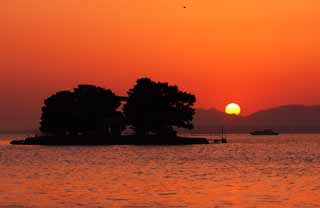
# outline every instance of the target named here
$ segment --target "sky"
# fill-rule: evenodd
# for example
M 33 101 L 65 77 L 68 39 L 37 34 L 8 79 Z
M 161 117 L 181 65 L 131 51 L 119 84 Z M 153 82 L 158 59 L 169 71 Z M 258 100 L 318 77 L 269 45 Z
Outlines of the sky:
M 146 76 L 156 80 L 178 85 L 182 90 L 194 93 L 197 97 L 196 107 L 224 109 L 225 105 L 231 102 L 237 102 L 242 108 L 244 116 L 259 110 L 285 104 L 296 104 L 315 105 L 320 104 L 320 56 L 320 0 L 228 0 L 224 1 L 210 0 L 119 0 L 115 1 L 107 0 L 2 0 L 0 4 L 0 71 L 0 130 L 37 128 L 44 98 L 60 90 L 74 88 L 78 83 L 94 84 L 111 89 L 119 95 L 125 95 L 127 90 L 132 87 L 137 78 Z

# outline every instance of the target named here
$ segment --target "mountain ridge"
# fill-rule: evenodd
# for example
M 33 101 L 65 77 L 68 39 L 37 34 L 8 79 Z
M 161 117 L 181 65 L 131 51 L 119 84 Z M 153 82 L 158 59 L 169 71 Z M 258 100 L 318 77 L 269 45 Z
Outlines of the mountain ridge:
M 196 113 L 194 119 L 194 128 L 192 131 L 179 129 L 179 132 L 186 133 L 184 132 L 199 133 L 213 133 L 220 132 L 221 128 L 224 127 L 228 133 L 248 133 L 255 130 L 272 129 L 275 131 L 282 133 L 320 133 L 320 105 L 301 105 L 294 104 L 290 105 L 282 105 L 275 107 L 261 110 L 245 116 L 239 115 L 240 116 L 228 115 L 214 108 L 205 109 L 201 108 L 196 109 Z M 13 128 L 8 130 L 1 129 L 0 134 L 16 133 L 27 133 L 38 132 L 34 129 L 15 129 Z
M 191 132 L 202 133 L 217 132 L 223 125 L 228 132 L 241 133 L 247 133 L 251 131 L 263 129 L 272 129 L 281 133 L 320 133 L 320 105 L 298 105 L 295 104 L 291 105 L 283 105 L 276 107 L 261 110 L 245 116 L 228 115 L 214 108 L 206 109 L 198 108 L 196 111 L 194 122 L 195 129 Z

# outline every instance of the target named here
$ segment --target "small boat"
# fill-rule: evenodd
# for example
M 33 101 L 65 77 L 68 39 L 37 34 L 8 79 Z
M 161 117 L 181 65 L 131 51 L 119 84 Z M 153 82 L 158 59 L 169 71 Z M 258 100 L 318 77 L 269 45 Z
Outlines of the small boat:
M 224 137 L 224 128 L 222 128 L 221 131 L 221 138 L 218 138 L 214 139 L 214 143 L 218 144 L 219 143 L 227 143 L 227 139 L 228 138 Z
M 251 132 L 249 133 L 252 135 L 279 135 L 279 133 L 272 131 L 274 130 L 268 129 L 264 129 L 266 130 L 259 130 Z

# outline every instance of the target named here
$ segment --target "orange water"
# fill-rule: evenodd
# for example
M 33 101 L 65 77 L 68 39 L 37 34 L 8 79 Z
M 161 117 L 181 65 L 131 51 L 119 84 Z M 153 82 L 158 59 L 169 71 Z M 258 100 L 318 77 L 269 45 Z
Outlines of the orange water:
M 201 208 L 228 207 L 320 207 L 320 135 L 310 134 L 287 135 L 258 137 L 246 135 L 229 135 L 230 139 L 228 144 L 219 144 L 184 146 L 150 146 L 146 147 L 130 146 L 70 147 L 18 146 L 8 145 L 8 136 L 0 141 L 0 207 L 129 207 L 197 207 Z

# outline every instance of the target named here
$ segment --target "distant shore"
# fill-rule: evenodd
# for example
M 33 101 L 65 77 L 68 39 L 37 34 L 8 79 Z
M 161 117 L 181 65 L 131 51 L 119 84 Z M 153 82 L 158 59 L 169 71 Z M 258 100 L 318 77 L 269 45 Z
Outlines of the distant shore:
M 181 145 L 204 144 L 209 144 L 208 140 L 204 138 L 177 137 L 159 136 L 152 135 L 140 137 L 133 135 L 127 135 L 129 136 L 110 137 L 108 138 L 100 136 L 47 136 L 29 137 L 22 140 L 14 140 L 9 143 L 15 145 L 54 145 L 58 146 L 75 145 L 85 145 L 83 146 L 90 145 Z

